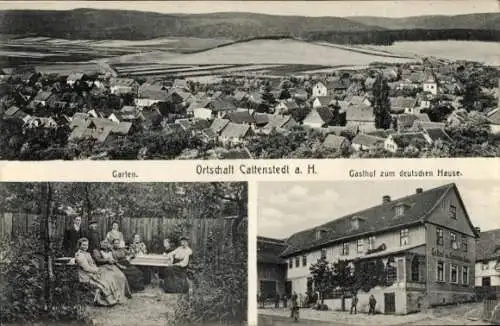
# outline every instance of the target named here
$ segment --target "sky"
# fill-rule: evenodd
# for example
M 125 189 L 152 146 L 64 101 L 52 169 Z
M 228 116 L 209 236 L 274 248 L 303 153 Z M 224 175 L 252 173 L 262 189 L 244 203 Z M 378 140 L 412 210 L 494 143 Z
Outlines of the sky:
M 430 189 L 449 183 L 441 181 L 388 181 L 366 182 L 357 181 L 313 182 L 302 182 L 258 183 L 258 235 L 274 238 L 286 238 L 297 232 L 320 225 L 346 215 L 380 204 L 384 195 L 389 195 L 394 200 L 414 193 L 416 188 Z M 494 181 L 477 180 L 455 181 L 469 215 L 474 226 L 480 227 L 482 231 L 500 228 L 500 185 Z
M 284 15 L 319 16 L 334 16 L 338 17 L 357 16 L 375 16 L 398 17 L 426 15 L 449 15 L 490 12 L 499 12 L 499 4 L 497 0 L 455 0 L 429 1 L 425 0 L 379 1 L 369 0 L 365 1 L 157 1 L 27 1 L 0 1 L 0 10 L 11 9 L 37 9 L 68 10 L 78 8 L 92 8 L 149 11 L 165 13 L 196 13 L 219 12 L 251 12 Z

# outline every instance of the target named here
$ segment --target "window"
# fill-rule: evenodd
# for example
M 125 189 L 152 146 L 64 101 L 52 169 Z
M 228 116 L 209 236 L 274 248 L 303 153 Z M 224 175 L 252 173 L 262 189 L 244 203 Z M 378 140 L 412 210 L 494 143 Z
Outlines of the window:
M 491 286 L 491 277 L 482 277 L 481 282 L 481 283 L 483 287 L 487 287 Z
M 439 245 L 443 246 L 444 244 L 444 233 L 442 229 L 441 228 L 437 228 L 436 233 L 436 239 L 437 245 Z
M 467 252 L 468 252 L 468 243 L 467 239 L 468 240 L 466 236 L 462 235 L 462 243 L 461 245 L 462 251 Z
M 409 230 L 407 229 L 402 229 L 400 232 L 400 246 L 404 246 L 409 244 Z
M 387 275 L 386 273 L 387 278 L 387 282 L 390 284 L 396 281 L 397 277 L 397 269 L 394 265 L 394 260 L 387 262 L 386 267 Z
M 370 250 L 375 249 L 375 238 L 374 236 L 370 236 L 368 239 L 368 249 Z
M 437 264 L 437 281 L 440 282 L 444 282 L 444 263 L 440 261 Z
M 411 264 L 411 280 L 417 282 L 419 281 L 420 269 L 420 264 L 419 259 L 418 257 L 414 257 Z
M 307 266 L 307 257 L 308 256 L 304 255 L 302 257 L 302 266 Z
M 289 261 L 289 266 L 288 264 L 289 269 L 292 269 L 293 267 L 293 261 L 291 258 Z
M 326 249 L 322 249 L 321 252 L 321 259 L 325 259 L 326 261 L 327 256 Z
M 295 267 L 299 267 L 300 265 L 300 257 L 296 257 L 295 260 Z
M 468 266 L 463 266 L 462 269 L 462 284 L 468 285 L 469 283 L 469 270 Z
M 359 253 L 363 252 L 364 248 L 364 243 L 363 239 L 358 239 L 357 242 L 357 252 Z
M 456 206 L 452 205 L 449 206 L 449 210 L 448 214 L 450 218 L 454 219 L 458 218 L 456 216 Z
M 458 283 L 458 269 L 457 265 L 451 264 L 450 267 L 450 282 L 453 283 Z
M 452 249 L 458 249 L 457 235 L 453 232 L 450 232 L 450 245 Z
M 402 216 L 404 213 L 404 206 L 400 205 L 401 206 L 396 206 L 395 209 L 395 215 L 398 216 Z
M 482 265 L 482 270 L 487 270 L 489 269 L 489 265 L 488 262 L 483 262 Z
M 349 244 L 347 243 L 343 243 L 342 246 L 342 253 L 340 254 L 345 255 L 349 255 Z

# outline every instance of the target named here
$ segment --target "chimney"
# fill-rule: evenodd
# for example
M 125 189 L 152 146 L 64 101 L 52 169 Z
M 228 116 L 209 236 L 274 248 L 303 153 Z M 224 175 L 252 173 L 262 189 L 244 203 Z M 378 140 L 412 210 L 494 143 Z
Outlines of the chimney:
M 384 195 L 382 198 L 382 202 L 385 204 L 391 202 L 391 197 L 388 195 Z
M 419 194 L 423 192 L 423 188 L 416 188 L 416 194 Z

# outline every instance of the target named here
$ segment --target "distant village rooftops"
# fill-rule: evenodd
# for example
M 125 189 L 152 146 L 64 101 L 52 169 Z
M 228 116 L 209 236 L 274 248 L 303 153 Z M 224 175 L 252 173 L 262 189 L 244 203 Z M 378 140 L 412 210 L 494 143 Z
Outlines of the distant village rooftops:
M 494 230 L 481 232 L 477 243 L 476 250 L 476 261 L 485 261 L 497 259 L 500 259 L 500 229 L 496 229 Z

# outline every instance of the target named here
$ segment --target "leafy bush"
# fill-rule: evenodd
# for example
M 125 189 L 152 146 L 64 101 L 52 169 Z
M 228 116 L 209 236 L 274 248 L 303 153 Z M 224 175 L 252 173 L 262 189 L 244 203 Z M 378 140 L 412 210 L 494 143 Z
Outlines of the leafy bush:
M 247 264 L 246 234 L 238 237 L 237 243 L 225 243 L 223 234 L 220 232 L 207 241 L 207 246 L 210 250 L 208 255 L 197 261 L 197 265 L 194 269 L 193 291 L 179 300 L 174 312 L 174 325 L 200 325 L 213 322 L 223 325 L 236 325 L 241 324 L 246 320 L 247 298 Z
M 80 302 L 81 294 L 73 288 L 79 284 L 74 278 L 73 271 L 62 271 L 55 277 L 49 277 L 49 272 L 46 266 L 44 253 L 39 250 L 44 247 L 39 235 L 39 227 L 34 225 L 30 234 L 26 237 L 19 236 L 12 242 L 4 240 L 0 242 L 0 268 L 2 277 L 0 279 L 0 304 L 2 312 L 0 322 L 23 322 L 43 320 L 79 320 L 84 318 L 83 304 Z

